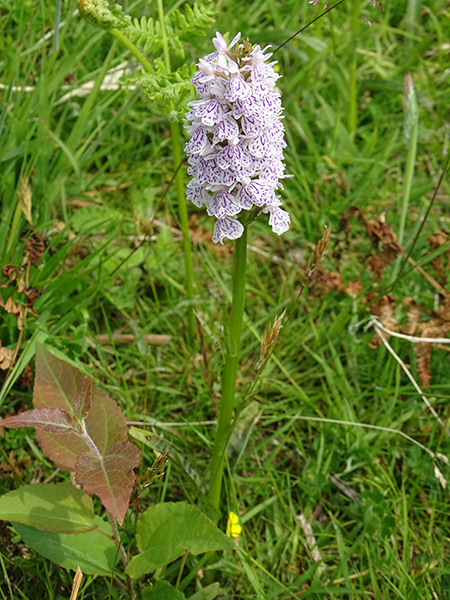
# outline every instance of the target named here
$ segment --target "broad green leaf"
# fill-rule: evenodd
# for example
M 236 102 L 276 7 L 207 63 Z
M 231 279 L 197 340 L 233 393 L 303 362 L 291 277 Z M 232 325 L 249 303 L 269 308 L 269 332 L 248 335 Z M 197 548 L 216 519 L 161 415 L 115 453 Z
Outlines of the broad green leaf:
M 15 529 L 22 538 L 26 545 L 34 549 L 40 554 L 65 568 L 76 570 L 78 565 L 84 574 L 110 576 L 115 563 L 117 554 L 117 549 L 111 537 L 112 533 L 110 525 L 98 517 L 95 517 L 94 524 L 98 529 L 78 535 L 61 534 L 40 531 L 32 527 L 18 523 L 13 523 Z
M 185 600 L 185 595 L 180 591 L 175 588 L 166 581 L 160 580 L 155 583 L 153 587 L 148 586 L 142 590 L 142 600 Z
M 194 505 L 181 502 L 179 503 L 161 503 L 147 509 L 139 518 L 137 525 L 137 544 L 141 554 L 131 560 L 126 570 L 129 575 L 134 578 L 142 577 L 146 573 L 151 572 L 181 556 L 187 550 L 194 555 L 212 551 L 230 549 L 234 548 L 234 543 L 222 532 L 215 526 L 213 522 Z
M 135 480 L 135 475 L 132 469 L 140 464 L 140 451 L 135 445 L 126 441 L 114 444 L 106 449 L 103 455 L 98 456 L 92 452 L 84 452 L 77 458 L 75 466 L 75 478 L 78 484 L 81 484 L 87 493 L 99 495 L 104 506 L 117 521 L 122 526 Z
M 83 492 L 68 482 L 54 484 L 50 483 L 46 484 L 40 483 L 33 485 L 27 485 L 6 494 L 0 497 L 0 519 L 31 525 L 35 528 L 60 533 L 80 533 L 92 530 L 94 526 L 94 515 L 92 499 Z
M 57 358 L 41 344 L 36 344 L 36 374 L 33 401 L 34 408 L 56 408 L 64 410 L 70 414 L 73 413 L 72 403 L 85 384 L 85 377 L 77 368 Z M 101 453 L 110 445 L 127 440 L 127 428 L 125 418 L 117 404 L 102 391 L 92 386 L 91 404 L 90 409 L 85 421 L 87 431 Z M 62 469 L 74 471 L 76 458 L 88 449 L 86 443 L 76 435 L 71 433 L 60 434 L 37 430 L 36 437 L 42 449 L 43 453 Z

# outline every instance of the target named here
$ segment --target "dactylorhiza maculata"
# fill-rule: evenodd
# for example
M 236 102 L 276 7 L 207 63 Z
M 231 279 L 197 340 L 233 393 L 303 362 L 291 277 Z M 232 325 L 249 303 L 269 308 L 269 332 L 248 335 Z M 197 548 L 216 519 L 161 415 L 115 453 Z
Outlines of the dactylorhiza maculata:
M 197 64 L 200 69 L 191 80 L 202 99 L 188 103 L 190 107 L 185 120 L 192 123 L 186 127 L 191 138 L 185 146 L 189 164 L 188 173 L 193 177 L 188 185 L 187 198 L 200 209 L 205 204 L 208 215 L 217 217 L 212 241 L 222 243 L 225 237 L 232 240 L 240 237 L 244 230 L 241 211 L 255 211 L 251 214 L 268 213 L 273 231 L 280 235 L 289 229 L 290 215 L 279 207 L 282 203 L 276 191 L 283 188 L 280 179 L 288 176 L 284 175 L 283 150 L 285 146 L 280 94 L 274 87 L 279 76 L 274 69 L 275 62 L 266 63 L 272 54 L 247 42 L 239 44 L 240 34 L 235 37 L 228 47 L 221 33 L 217 32 L 213 41 L 216 51 L 208 55 Z

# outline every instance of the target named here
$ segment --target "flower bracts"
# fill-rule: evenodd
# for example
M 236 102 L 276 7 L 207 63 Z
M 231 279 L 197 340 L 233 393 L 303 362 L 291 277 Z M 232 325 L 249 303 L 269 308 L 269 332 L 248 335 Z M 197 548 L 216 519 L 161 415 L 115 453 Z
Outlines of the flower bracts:
M 279 92 L 273 89 L 279 76 L 272 67 L 276 62 L 265 63 L 273 54 L 264 54 L 259 45 L 253 47 L 248 41 L 238 44 L 240 33 L 236 36 L 228 47 L 222 35 L 218 31 L 213 41 L 216 51 L 198 62 L 199 70 L 191 81 L 203 99 L 192 101 L 185 120 L 192 123 L 186 127 L 191 138 L 186 145 L 189 165 L 188 172 L 193 178 L 188 185 L 187 198 L 198 207 L 206 206 L 208 215 L 217 217 L 212 241 L 223 243 L 223 238 L 236 239 L 242 235 L 243 225 L 238 217 L 242 210 L 269 213 L 269 222 L 274 232 L 280 235 L 289 229 L 290 215 L 280 208 L 281 202 L 276 190 L 283 187 L 279 180 L 284 178 L 283 150 L 286 145 L 281 114 L 283 110 Z

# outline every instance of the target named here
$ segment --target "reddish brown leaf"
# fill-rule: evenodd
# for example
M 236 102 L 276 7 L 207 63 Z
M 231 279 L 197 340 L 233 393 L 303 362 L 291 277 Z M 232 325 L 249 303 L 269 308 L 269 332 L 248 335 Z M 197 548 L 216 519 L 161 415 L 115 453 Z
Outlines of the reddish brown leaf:
M 72 432 L 75 425 L 73 418 L 65 411 L 61 409 L 52 409 L 45 408 L 26 411 L 1 420 L 0 423 L 3 427 L 17 428 L 22 427 L 38 427 L 48 432 L 60 434 L 66 434 Z
M 102 457 L 90 452 L 84 452 L 77 458 L 75 466 L 75 478 L 77 483 L 83 486 L 86 493 L 98 495 L 108 511 L 122 526 L 135 480 L 135 475 L 132 469 L 140 464 L 140 450 L 128 441 L 113 444 L 106 449 Z
M 72 402 L 84 384 L 84 376 L 78 369 L 57 358 L 40 344 L 36 344 L 36 373 L 33 402 L 35 408 L 60 408 L 72 414 Z M 89 435 L 94 442 L 100 453 L 104 452 L 109 445 L 127 440 L 127 428 L 125 418 L 116 403 L 100 390 L 92 385 L 91 408 L 85 420 L 86 428 Z M 59 468 L 74 471 L 77 456 L 87 450 L 87 444 L 74 434 L 56 434 L 38 430 L 36 436 L 43 451 Z

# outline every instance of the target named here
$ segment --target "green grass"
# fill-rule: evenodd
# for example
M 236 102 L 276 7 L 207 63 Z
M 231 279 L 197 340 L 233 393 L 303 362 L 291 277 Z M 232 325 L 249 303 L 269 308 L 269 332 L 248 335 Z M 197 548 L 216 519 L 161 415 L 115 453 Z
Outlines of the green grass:
M 368 257 L 379 249 L 350 208 L 357 205 L 372 220 L 383 212 L 396 233 L 400 225 L 407 149 L 403 140 L 403 85 L 405 73 L 412 73 L 419 104 L 418 149 L 403 241 L 408 251 L 430 202 L 448 147 L 448 78 L 450 7 L 442 1 L 386 1 L 383 13 L 361 0 L 360 6 L 373 27 L 354 19 L 354 5 L 348 0 L 277 52 L 285 110 L 287 171 L 296 176 L 285 181 L 284 201 L 292 217 L 292 229 L 279 239 L 261 218 L 250 227 L 249 243 L 268 254 L 248 251 L 247 301 L 238 378 L 242 389 L 254 378 L 262 333 L 275 316 L 294 304 L 314 244 L 330 223 L 333 231 L 321 269 L 341 275 L 344 285 L 359 278 L 363 288 L 356 300 L 338 290 L 325 293 L 318 283 L 310 283 L 282 331 L 282 337 L 251 398 L 259 402 L 261 413 L 240 456 L 230 456 L 231 474 L 223 481 L 230 509 L 240 513 L 244 527 L 237 553 L 219 557 L 214 569 L 227 598 L 450 599 L 448 491 L 441 489 L 428 454 L 398 434 L 322 421 L 305 421 L 305 416 L 368 424 L 400 430 L 433 451 L 449 455 L 450 444 L 393 357 L 382 347 L 374 350 L 367 347 L 374 333 L 356 324 L 368 316 L 366 298 L 370 291 L 383 296 L 389 289 L 395 264 L 385 270 L 380 282 L 364 267 Z M 31 178 L 33 223 L 52 242 L 29 281 L 44 292 L 35 304 L 39 317 L 28 316 L 22 344 L 27 353 L 14 371 L 18 376 L 28 360 L 33 369 L 32 340 L 40 339 L 65 353 L 118 401 L 129 419 L 143 419 L 145 397 L 147 416 L 167 425 L 160 430 L 203 473 L 207 468 L 213 443 L 215 411 L 199 341 L 192 347 L 187 344 L 187 308 L 182 247 L 174 187 L 169 187 L 150 238 L 139 246 L 145 220 L 153 215 L 173 176 L 169 123 L 139 91 L 99 91 L 103 73 L 131 57 L 110 36 L 71 16 L 76 3 L 62 0 L 59 50 L 51 54 L 52 39 L 37 43 L 54 25 L 55 3 L 0 0 L 0 80 L 5 86 L 35 86 L 33 93 L 0 90 L 0 264 L 20 264 L 25 245 L 20 234 L 28 225 L 17 209 L 17 191 L 24 174 Z M 215 29 L 233 36 L 237 30 L 254 43 L 276 47 L 319 13 L 319 8 L 297 0 L 240 2 L 220 1 L 212 34 L 188 47 L 187 61 L 209 53 Z M 73 575 L 24 548 L 6 523 L 1 523 L 0 598 L 69 598 Z M 193 246 L 196 310 L 222 344 L 223 300 L 230 301 L 231 257 L 218 256 L 211 245 L 198 240 Z M 31 430 L 5 431 L 1 459 L 12 451 L 21 476 L 0 471 L 0 492 L 51 476 L 52 466 L 41 456 Z M 449 182 L 445 178 L 411 255 L 435 278 L 427 236 L 441 229 L 449 232 Z M 422 319 L 432 318 L 436 292 L 418 272 L 407 266 L 392 291 L 398 320 L 407 321 L 401 300 L 411 295 L 422 307 Z M 193 500 L 197 490 L 172 464 L 162 486 L 149 487 L 142 495 L 142 509 L 159 500 Z M 448 413 L 448 357 L 445 350 L 434 348 L 427 396 L 444 421 Z M 79 598 L 123 597 L 124 589 L 101 578 L 86 577 Z M 32 388 L 16 384 L 1 396 L 2 415 L 31 404 Z M 59 88 L 72 72 L 75 86 L 94 79 L 97 85 L 89 96 L 54 105 L 64 93 Z M 207 332 L 203 332 L 215 394 L 220 394 L 221 357 Z M 14 316 L 0 313 L 0 337 L 3 347 L 14 348 L 18 338 Z M 119 331 L 136 335 L 138 342 L 128 346 L 94 343 L 95 335 Z M 298 518 L 302 512 L 311 526 L 325 567 L 313 560 Z M 398 339 L 391 343 L 419 382 L 413 345 Z M 129 2 L 130 15 L 157 16 L 156 3 Z M 174 336 L 167 346 L 148 346 L 142 336 L 153 332 Z M 188 207 L 207 232 L 214 225 L 204 212 Z M 199 569 L 199 558 L 188 556 L 182 579 Z M 175 583 L 181 559 L 165 571 L 164 578 Z M 355 493 L 352 500 L 334 483 L 337 475 Z M 125 541 L 133 547 L 133 516 L 125 528 Z M 188 597 L 201 582 L 194 577 L 185 590 Z M 450 469 L 441 463 L 444 477 L 449 480 Z M 154 457 L 145 455 L 144 466 L 150 466 Z M 350 84 L 354 71 L 356 99 Z

